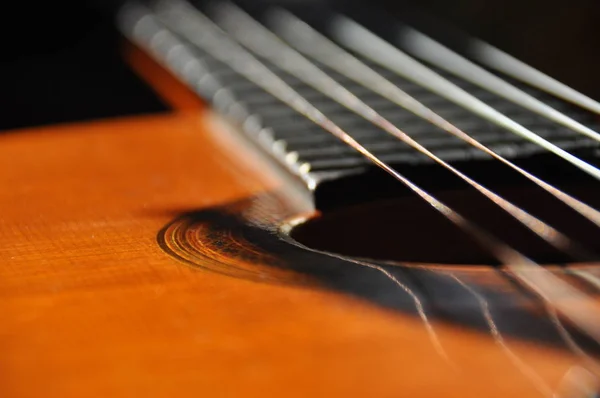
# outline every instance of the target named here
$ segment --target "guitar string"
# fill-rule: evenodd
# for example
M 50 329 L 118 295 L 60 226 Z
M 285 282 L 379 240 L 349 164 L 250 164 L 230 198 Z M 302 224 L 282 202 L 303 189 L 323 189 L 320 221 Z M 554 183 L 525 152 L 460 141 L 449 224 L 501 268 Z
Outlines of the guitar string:
M 442 344 L 437 333 L 434 328 L 427 315 L 422 301 L 414 291 L 404 284 L 390 272 L 378 265 L 350 257 L 312 249 L 302 245 L 303 248 L 347 261 L 379 271 L 383 274 L 410 296 L 414 303 L 418 314 L 428 334 L 428 336 L 435 350 L 442 358 L 455 372 L 459 372 L 460 368 L 449 356 Z
M 499 330 L 492 317 L 487 300 L 467 286 L 457 276 L 452 275 L 462 286 L 477 297 L 484 317 L 489 326 L 490 330 L 494 331 L 492 335 L 497 344 L 502 347 L 508 357 L 515 366 L 524 376 L 530 380 L 537 390 L 544 395 L 550 396 L 551 388 L 544 381 L 539 374 L 512 350 L 501 335 Z M 385 269 L 380 266 L 351 258 L 333 255 L 333 257 L 346 261 L 354 262 L 359 265 L 374 269 L 382 273 L 409 296 L 413 302 L 418 315 L 422 322 L 434 349 L 443 360 L 456 372 L 460 372 L 461 370 L 454 360 L 453 362 L 442 345 L 438 335 L 429 319 L 427 315 L 422 301 L 414 290 L 410 288 L 398 280 L 395 276 Z M 330 256 L 330 253 L 319 251 L 315 251 L 320 254 Z M 306 250 L 314 251 L 314 250 L 302 245 L 298 245 Z M 561 322 L 557 317 L 556 322 Z M 579 355 L 586 355 L 585 353 L 581 354 L 577 353 Z M 434 271 L 426 268 L 430 272 Z M 483 304 L 481 300 L 486 300 Z M 242 180 L 243 183 L 248 180 Z M 449 276 L 444 273 L 443 276 Z
M 495 341 L 499 344 L 511 361 L 513 361 L 515 366 L 524 373 L 541 392 L 548 396 L 556 396 L 552 389 L 535 370 L 521 359 L 506 343 L 493 319 L 488 300 L 471 286 L 466 283 L 452 272 L 440 274 L 453 279 L 474 296 L 478 302 L 485 320 Z M 542 303 L 548 315 L 551 322 L 556 329 L 559 335 L 569 349 L 585 363 L 585 369 L 593 376 L 595 384 L 599 384 L 600 366 L 597 360 L 583 350 L 574 339 L 559 318 L 555 309 L 546 303 Z M 430 269 L 425 268 L 428 272 L 436 272 Z
M 299 50 L 309 55 L 340 73 L 415 114 L 500 161 L 528 179 L 600 227 L 600 212 L 577 199 L 549 184 L 528 172 L 484 145 L 433 111 L 352 55 L 319 33 L 295 16 L 285 10 L 277 9 L 269 14 L 277 32 Z M 581 256 L 589 258 L 589 254 Z
M 472 62 L 420 32 L 412 28 L 406 27 L 402 34 L 397 36 L 398 39 L 410 53 L 438 67 L 446 70 L 497 95 L 547 118 L 570 129 L 597 141 L 600 141 L 600 134 L 550 106 Z
M 541 376 L 509 347 L 501 333 L 493 318 L 488 300 L 478 292 L 453 273 L 442 274 L 454 280 L 467 291 L 474 296 L 480 307 L 483 316 L 492 337 L 496 343 L 501 349 L 513 364 L 535 387 L 539 392 L 548 397 L 554 397 L 554 391 Z
M 421 299 L 414 291 L 404 284 L 388 271 L 382 267 L 331 253 L 319 251 L 294 242 L 294 244 L 307 250 L 358 264 L 374 269 L 382 274 L 389 279 L 409 296 L 413 302 L 418 315 L 422 322 L 434 349 L 440 356 L 453 370 L 457 371 L 458 367 L 449 357 L 440 340 L 426 312 Z M 136 18 L 127 18 L 133 20 L 138 19 L 137 23 L 128 22 L 136 25 L 133 30 L 139 33 L 148 30 L 156 33 L 148 35 L 144 32 L 138 35 L 151 42 L 156 42 L 156 38 L 170 33 L 163 29 L 145 29 L 144 23 L 150 23 L 150 14 L 141 8 L 130 5 L 128 9 L 122 14 L 138 14 Z M 176 44 L 172 47 L 182 49 Z M 177 51 L 169 51 L 169 54 L 173 54 Z M 139 42 L 140 45 L 144 45 L 144 42 Z M 194 77 L 199 78 L 199 76 Z
M 453 272 L 437 272 L 427 267 L 420 268 L 433 274 L 444 276 L 453 279 L 474 296 L 481 310 L 491 335 L 494 340 L 501 348 L 512 362 L 514 366 L 522 372 L 542 394 L 551 397 L 559 397 L 537 372 L 511 349 L 506 342 L 494 320 L 490 308 L 489 301 L 472 287 L 466 283 Z M 600 367 L 596 359 L 587 353 L 579 346 L 558 316 L 556 310 L 547 303 L 543 302 L 542 304 L 548 315 L 551 322 L 568 349 L 572 351 L 585 365 L 583 367 L 593 379 L 593 384 L 589 379 L 588 381 L 594 385 L 600 385 Z M 397 263 L 385 261 L 391 266 L 397 266 Z M 576 365 L 571 367 L 572 370 Z
M 298 60 L 300 59 L 296 58 L 290 57 L 288 53 L 283 52 L 281 47 L 276 48 L 275 43 L 273 41 L 267 44 L 273 49 L 277 48 L 282 57 L 287 57 L 287 60 L 295 65 L 299 65 Z M 553 241 L 552 239 L 545 239 L 554 246 L 560 249 L 561 248 L 560 241 L 559 241 L 558 245 L 556 240 Z M 232 21 L 232 24 L 229 26 L 234 26 L 239 27 L 243 25 L 240 22 L 240 20 Z M 227 10 L 227 11 L 226 15 L 231 16 L 233 13 L 231 9 Z M 249 39 L 253 38 L 248 34 L 247 30 L 246 33 L 243 37 Z M 277 66 L 285 68 L 285 63 L 284 65 L 280 64 Z M 335 87 L 339 90 L 337 92 L 342 91 L 339 87 Z M 323 87 L 325 86 L 321 86 L 315 85 L 313 87 Z M 552 237 L 556 236 L 551 233 L 550 236 Z M 588 255 L 586 256 L 580 256 L 590 258 L 588 253 Z M 346 63 L 340 62 L 340 64 L 348 64 Z M 310 41 L 315 45 L 314 41 Z M 562 249 L 566 246 L 562 245 Z M 583 253 L 580 250 L 579 254 Z M 321 91 L 325 93 L 325 91 L 321 90 Z M 533 223 L 529 223 L 530 226 Z M 301 76 L 295 75 L 299 77 Z M 572 247 L 569 248 L 572 249 Z
M 488 67 L 496 70 L 532 86 L 575 104 L 594 113 L 600 114 L 600 103 L 536 69 L 501 50 L 477 39 L 471 38 L 466 39 L 469 54 L 475 59 Z
M 545 309 L 548 314 L 551 321 L 568 348 L 584 362 L 587 369 L 597 377 L 600 375 L 600 365 L 597 360 L 583 350 L 578 344 L 559 318 L 554 308 L 544 304 Z
M 493 318 L 490 308 L 489 301 L 478 292 L 453 273 L 440 274 L 454 280 L 466 290 L 475 297 L 493 339 L 512 363 L 532 384 L 541 394 L 547 397 L 555 397 L 556 395 L 554 391 L 539 373 L 522 359 L 518 354 L 511 349 L 505 340 Z M 454 371 L 460 371 L 460 367 L 450 359 L 426 314 L 422 301 L 414 291 L 401 282 L 392 274 L 382 267 L 375 264 L 349 257 L 313 249 L 300 244 L 302 248 L 325 255 L 337 258 L 380 271 L 409 295 L 413 301 L 436 352 L 451 366 Z M 552 320 L 555 324 L 561 336 L 569 348 L 586 363 L 586 367 L 594 376 L 597 385 L 598 366 L 596 361 L 579 347 L 561 322 L 553 308 L 545 304 L 548 311 L 552 311 Z M 425 268 L 426 271 L 440 275 L 431 269 Z
M 487 120 L 553 153 L 595 178 L 600 179 L 600 170 L 592 165 L 564 150 L 513 120 L 441 76 L 352 20 L 342 16 L 338 16 L 331 21 L 331 31 L 334 38 L 345 46 L 389 70 L 396 73 L 465 108 Z
M 290 47 L 240 9 L 230 3 L 220 2 L 216 13 L 218 22 L 235 38 L 254 52 L 263 56 L 277 66 L 295 76 L 314 88 L 410 146 L 414 149 L 430 158 L 466 182 L 508 213 L 538 236 L 559 250 L 572 254 L 577 245 L 566 236 L 542 221 L 473 180 L 431 152 L 398 128 L 303 56 Z M 586 258 L 592 258 L 581 248 L 579 253 L 575 253 L 575 257 L 582 256 Z
M 503 263 L 505 268 L 514 274 L 516 278 L 555 308 L 562 315 L 572 323 L 597 341 L 600 341 L 600 326 L 595 315 L 598 311 L 594 300 L 556 277 L 546 270 L 473 224 L 432 196 L 376 157 L 336 125 L 252 55 L 234 42 L 212 22 L 186 3 L 178 3 L 184 5 L 182 14 L 175 13 L 176 18 L 169 23 L 169 17 L 158 17 L 172 29 L 179 32 L 191 42 L 203 48 L 214 57 L 220 60 L 262 88 L 355 149 L 367 159 L 405 185 L 439 212 L 470 235 Z M 145 23 L 158 23 L 150 13 L 144 11 L 143 6 L 138 6 L 137 12 L 142 14 L 135 26 Z M 567 302 L 561 301 L 561 296 L 566 293 L 572 298 Z
M 597 377 L 586 369 L 576 365 L 571 367 L 561 379 L 557 388 L 557 394 L 555 397 L 567 398 L 565 397 L 598 398 L 598 392 L 600 389 L 600 384 Z
M 584 270 L 578 269 L 570 269 L 569 272 L 575 275 L 584 280 L 589 284 L 599 290 L 600 290 L 600 279 L 595 275 L 594 275 L 590 272 Z
M 569 350 L 570 350 L 585 363 L 586 370 L 592 374 L 596 385 L 600 385 L 600 364 L 598 360 L 589 354 L 582 348 L 577 343 L 558 316 L 556 309 L 546 302 L 541 302 L 551 322 L 556 329 L 559 335 Z M 447 276 L 452 278 L 477 297 L 480 304 L 485 301 L 485 305 L 486 311 L 482 306 L 483 315 L 490 327 L 492 335 L 499 331 L 493 320 L 487 299 L 486 299 L 472 287 L 467 284 L 452 272 L 437 272 L 427 267 L 423 267 L 424 270 L 437 275 Z M 392 266 L 398 266 L 395 262 L 384 262 Z M 509 277 L 510 282 L 515 280 Z M 524 366 L 529 367 L 526 363 L 523 363 Z M 502 342 L 505 340 L 500 336 Z M 507 346 L 506 349 L 511 350 Z M 518 357 L 517 360 L 522 361 Z
M 552 397 L 556 396 L 548 384 L 544 382 L 539 374 L 519 357 L 515 352 L 510 349 L 501 335 L 498 328 L 493 320 L 489 306 L 489 302 L 479 293 L 474 288 L 467 284 L 452 272 L 446 275 L 451 277 L 467 290 L 473 294 L 481 307 L 483 315 L 487 322 L 493 337 L 506 353 L 509 358 L 514 362 L 515 366 L 521 370 L 538 388 L 542 392 Z M 594 385 L 599 385 L 600 365 L 597 360 L 583 350 L 577 343 L 571 334 L 566 328 L 560 319 L 555 309 L 546 303 L 542 303 L 550 320 L 567 347 L 584 363 L 584 367 L 594 379 Z
M 452 272 L 442 274 L 454 280 L 475 297 L 493 339 L 513 364 L 532 384 L 541 394 L 547 397 L 555 397 L 556 394 L 542 376 L 538 373 L 515 352 L 507 344 L 492 316 L 488 300 Z M 351 262 L 380 271 L 408 294 L 413 299 L 419 315 L 423 322 L 431 341 L 439 355 L 456 371 L 460 370 L 457 364 L 451 360 L 441 344 L 439 338 L 427 316 L 420 298 L 412 290 L 402 283 L 391 273 L 378 265 L 348 257 L 312 249 L 302 245 L 298 245 L 305 249 Z M 543 305 L 554 314 L 551 318 L 568 347 L 578 356 L 584 360 L 587 370 L 593 374 L 597 385 L 598 366 L 595 360 L 581 349 L 570 335 L 556 314 L 554 309 L 547 305 Z M 424 267 L 426 271 L 440 275 L 439 273 Z

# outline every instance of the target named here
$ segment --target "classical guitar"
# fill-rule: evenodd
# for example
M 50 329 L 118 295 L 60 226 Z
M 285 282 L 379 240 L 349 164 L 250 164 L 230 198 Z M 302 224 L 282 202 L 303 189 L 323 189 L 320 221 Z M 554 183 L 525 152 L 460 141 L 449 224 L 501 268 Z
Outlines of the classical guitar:
M 0 239 L 0 396 L 8 397 L 595 397 L 600 391 L 600 280 L 599 257 L 600 102 L 424 10 L 410 6 L 393 12 L 362 2 L 325 4 L 166 0 L 147 2 L 133 0 L 120 5 L 113 18 L 123 38 L 121 56 L 143 83 L 140 101 L 159 98 L 143 115 L 32 126 L 25 124 L 0 135 Z M 127 82 L 110 88 L 125 107 L 136 101 L 125 96 Z M 76 74 L 75 62 L 61 66 Z M 44 73 L 33 60 L 31 70 Z

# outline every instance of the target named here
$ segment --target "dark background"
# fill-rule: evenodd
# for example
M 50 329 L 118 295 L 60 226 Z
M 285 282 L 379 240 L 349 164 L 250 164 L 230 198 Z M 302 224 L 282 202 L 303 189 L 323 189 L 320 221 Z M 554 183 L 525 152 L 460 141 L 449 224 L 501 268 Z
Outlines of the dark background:
M 1 43 L 0 60 L 0 130 L 55 123 L 161 111 L 166 107 L 124 64 L 119 53 L 120 38 L 113 25 L 113 13 L 119 0 L 80 0 L 33 2 L 14 0 L 3 4 L 4 23 L 0 24 Z M 597 72 L 600 61 L 600 0 L 545 1 L 541 0 L 415 0 L 414 2 L 434 15 L 450 21 L 472 34 L 484 39 L 595 98 L 600 98 L 600 76 Z M 397 12 L 401 7 L 402 2 L 379 0 L 390 12 Z

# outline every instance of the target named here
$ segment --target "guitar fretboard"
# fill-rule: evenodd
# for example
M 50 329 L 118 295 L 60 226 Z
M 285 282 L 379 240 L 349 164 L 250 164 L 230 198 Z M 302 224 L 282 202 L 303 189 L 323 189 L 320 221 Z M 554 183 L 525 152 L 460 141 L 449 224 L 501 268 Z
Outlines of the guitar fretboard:
M 323 179 L 360 171 L 372 166 L 368 160 L 349 146 L 225 63 L 217 59 L 206 49 L 191 42 L 163 24 L 149 11 L 131 8 L 123 17 L 124 32 L 137 43 L 148 50 L 153 56 L 239 127 L 241 131 L 263 148 L 286 168 L 313 187 Z M 381 66 L 359 54 L 353 54 L 356 58 L 399 88 L 498 154 L 508 159 L 524 158 L 544 152 L 543 148 L 475 114 L 469 110 Z M 407 145 L 304 81 L 257 55 L 270 70 L 326 116 L 380 159 L 391 165 L 418 165 L 432 163 L 431 159 Z M 385 118 L 442 159 L 449 162 L 485 162 L 491 159 L 489 155 L 463 141 L 351 79 L 314 59 L 309 60 Z M 558 147 L 579 156 L 593 155 L 599 142 L 578 133 L 474 84 L 449 73 L 434 65 L 426 64 L 427 68 Z M 569 117 L 595 130 L 599 126 L 594 115 L 555 97 L 506 77 L 501 78 Z
M 560 252 L 575 258 L 587 258 L 587 251 L 561 231 L 491 190 L 453 165 L 460 162 L 483 163 L 492 158 L 519 174 L 594 224 L 600 227 L 600 212 L 511 161 L 547 151 L 590 176 L 600 179 L 600 172 L 583 153 L 596 151 L 600 140 L 592 114 L 574 110 L 563 102 L 493 73 L 494 64 L 487 70 L 414 30 L 405 30 L 418 61 L 345 16 L 333 15 L 329 38 L 289 13 L 274 13 L 279 19 L 272 28 L 264 16 L 254 16 L 247 10 L 225 1 L 208 10 L 199 10 L 184 0 L 165 0 L 150 8 L 132 4 L 122 10 L 121 22 L 125 32 L 241 128 L 243 132 L 314 189 L 323 179 L 363 170 L 371 163 L 426 203 L 432 209 L 488 251 L 523 288 L 540 297 L 544 303 L 596 341 L 600 341 L 600 325 L 596 300 L 535 262 L 474 220 L 429 192 L 395 166 L 417 168 L 432 161 L 468 185 L 525 228 Z M 541 77 L 537 74 L 538 86 L 594 112 L 599 112 L 600 104 L 588 98 L 582 101 L 554 82 L 538 84 Z M 362 181 L 361 191 L 370 191 L 370 186 Z M 335 196 L 344 196 L 343 192 L 336 190 Z

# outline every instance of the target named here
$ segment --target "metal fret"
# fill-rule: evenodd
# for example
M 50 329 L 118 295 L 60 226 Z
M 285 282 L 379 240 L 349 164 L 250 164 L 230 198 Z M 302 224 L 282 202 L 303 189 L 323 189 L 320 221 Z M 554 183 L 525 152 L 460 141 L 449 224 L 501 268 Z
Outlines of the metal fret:
M 193 52 L 181 50 L 182 41 L 170 32 L 164 32 L 164 28 L 148 26 L 127 33 L 142 46 L 152 49 L 154 56 L 206 99 L 214 103 L 216 108 L 239 124 L 248 136 L 277 158 L 286 168 L 306 181 L 313 183 L 327 176 L 340 175 L 369 167 L 369 163 L 319 127 L 298 114 L 286 105 L 227 66 L 195 47 Z M 541 153 L 542 149 L 473 114 L 469 111 L 386 69 L 367 59 L 361 58 L 363 62 L 464 131 L 472 132 L 473 137 L 507 158 L 519 158 Z M 418 117 L 325 66 L 315 62 L 374 109 L 424 144 L 445 161 L 484 161 L 490 158 Z M 382 131 L 294 77 L 270 64 L 273 72 L 328 115 L 354 138 L 360 139 L 374 154 L 391 163 L 416 165 L 431 163 L 426 157 L 411 150 Z M 436 72 L 514 120 L 565 150 L 591 153 L 599 144 L 587 139 L 575 139 L 575 133 L 567 128 L 561 127 L 498 96 L 435 67 L 429 66 Z M 570 105 L 539 91 L 521 84 L 520 88 L 574 118 L 594 127 L 596 124 L 588 113 L 571 109 Z M 124 28 L 133 24 L 123 23 Z
M 596 340 L 600 342 L 600 324 L 595 316 L 600 310 L 592 298 L 529 259 L 423 189 L 394 167 L 395 163 L 418 164 L 424 162 L 434 162 L 467 183 L 556 249 L 577 257 L 588 252 L 557 229 L 498 195 L 448 163 L 441 155 L 457 160 L 465 160 L 465 155 L 475 150 L 493 157 L 511 167 L 599 226 L 600 214 L 594 209 L 523 170 L 503 157 L 523 156 L 524 147 L 539 151 L 541 146 L 595 176 L 598 170 L 581 159 L 539 136 L 482 102 L 472 95 L 422 65 L 416 64 L 411 78 L 437 94 L 443 85 L 455 94 L 441 95 L 527 140 L 523 142 L 510 143 L 494 151 L 495 142 L 486 147 L 462 131 L 457 132 L 449 122 L 410 97 L 404 97 L 398 87 L 376 75 L 372 81 L 362 79 L 362 73 L 374 77 L 369 69 L 361 69 L 361 77 L 356 79 L 354 73 L 346 74 L 369 90 L 371 83 L 380 85 L 376 92 L 448 132 L 472 146 L 465 148 L 441 145 L 440 156 L 418 142 L 422 137 L 406 134 L 345 86 L 281 41 L 270 32 L 240 10 L 237 15 L 239 19 L 226 22 L 237 42 L 230 37 L 213 22 L 184 2 L 175 2 L 176 7 L 157 11 L 157 17 L 140 7 L 125 15 L 127 31 L 134 39 L 146 38 L 150 41 L 144 44 L 180 77 L 194 87 L 204 81 L 211 82 L 208 89 L 200 87 L 198 91 L 212 94 L 210 98 L 217 109 L 239 123 L 246 133 L 259 142 L 294 173 L 305 179 L 310 189 L 316 188 L 315 166 L 341 171 L 345 167 L 352 168 L 363 167 L 358 161 L 371 162 L 417 195 L 442 215 L 485 247 L 522 286 L 539 296 L 546 305 Z M 194 58 L 194 52 L 202 53 L 205 50 L 327 132 L 354 149 L 360 157 L 333 157 L 304 163 L 300 152 L 290 149 L 287 141 L 278 138 L 278 130 L 291 124 L 284 120 L 279 124 L 263 120 L 259 111 L 252 113 L 244 106 L 244 96 L 252 91 L 251 85 L 242 84 L 243 90 L 236 90 L 237 85 L 223 85 L 207 65 Z M 378 155 L 346 131 L 371 131 L 343 112 L 326 115 L 305 97 L 312 92 L 303 82 L 375 125 L 374 133 L 381 133 L 380 129 L 397 138 L 413 151 L 398 150 Z M 284 72 L 269 68 L 271 61 L 299 79 L 295 81 Z M 186 38 L 182 41 L 161 26 L 162 22 Z M 439 84 L 440 88 L 430 84 L 419 75 L 423 71 Z M 302 119 L 293 118 L 298 134 L 302 134 Z M 564 293 L 576 300 L 573 304 L 560 299 Z M 568 140 L 566 146 L 582 147 L 577 140 Z M 236 31 L 238 23 L 244 22 L 246 30 Z M 286 113 L 282 110 L 275 113 L 275 121 Z M 508 148 L 509 156 L 500 153 Z M 185 45 L 188 39 L 194 45 Z M 311 153 L 319 159 L 320 153 Z

